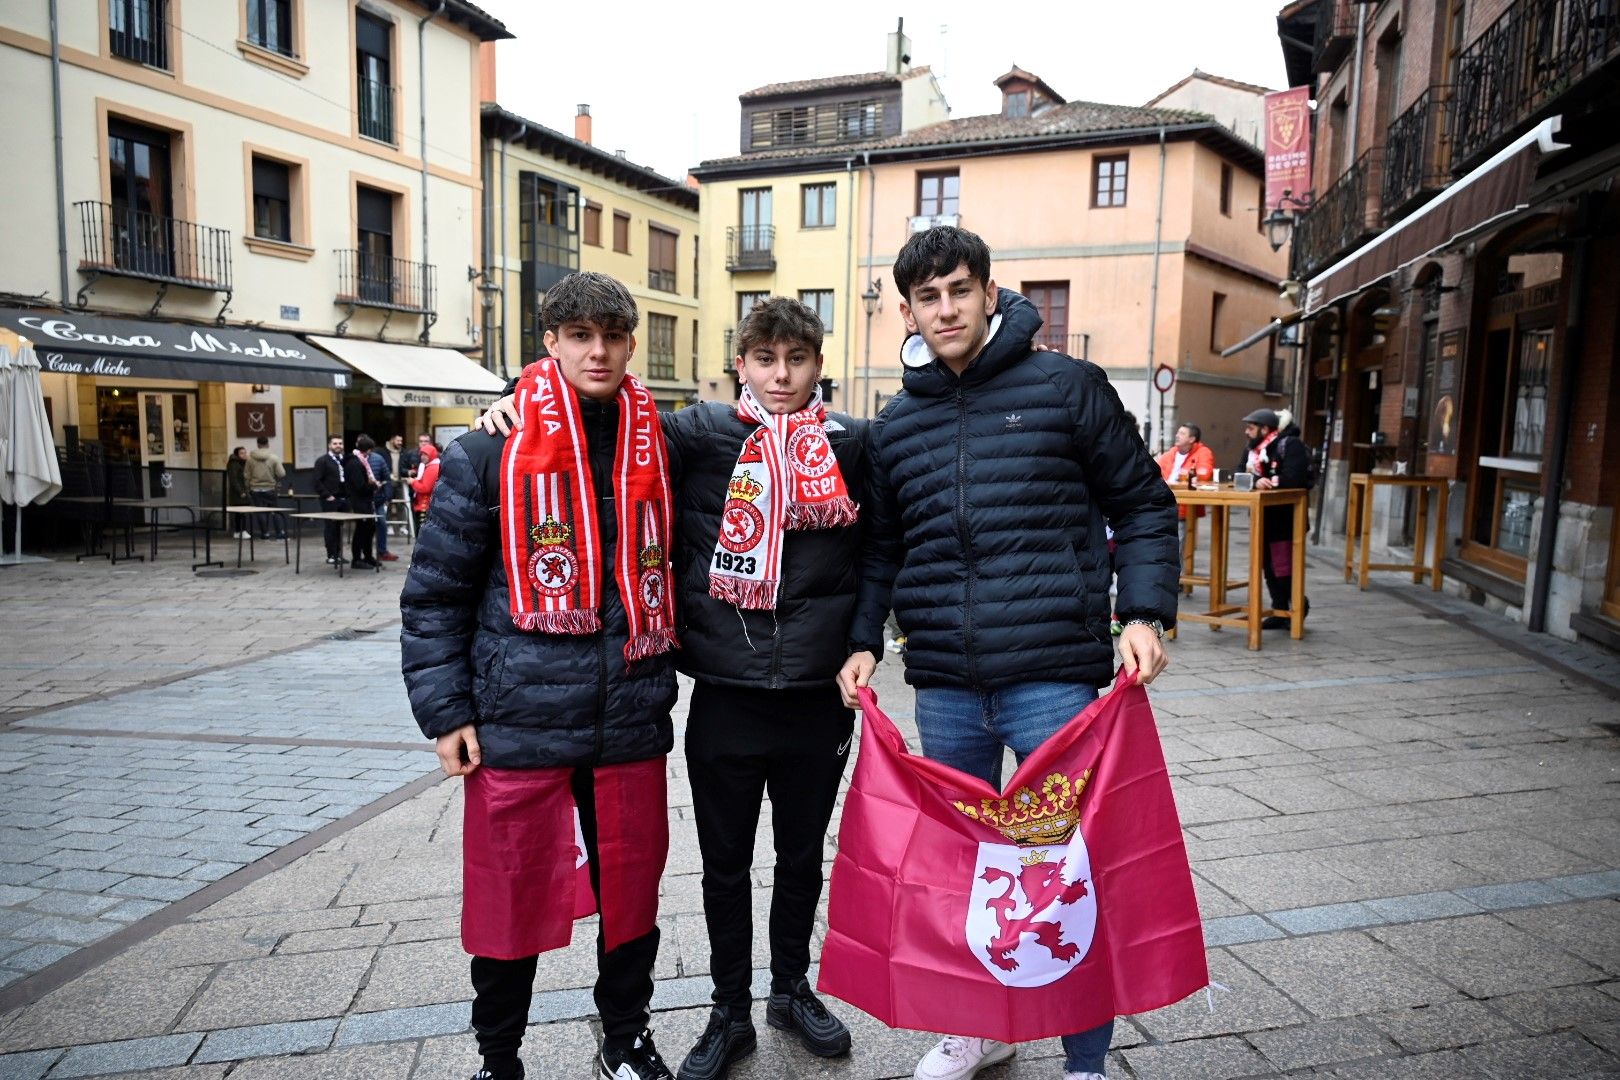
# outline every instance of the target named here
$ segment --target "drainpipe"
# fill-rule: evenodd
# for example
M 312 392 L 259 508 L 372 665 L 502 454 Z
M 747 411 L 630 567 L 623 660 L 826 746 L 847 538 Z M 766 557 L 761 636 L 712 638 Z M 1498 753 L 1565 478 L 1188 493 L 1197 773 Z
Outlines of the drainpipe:
M 491 162 L 492 150 L 488 139 L 480 138 L 481 155 L 482 199 L 481 274 L 478 291 L 480 314 L 481 340 L 485 368 L 493 370 L 496 348 L 493 338 L 493 298 L 488 291 L 492 283 L 494 235 L 493 201 L 491 197 Z M 498 373 L 504 378 L 506 374 L 504 367 Z
M 863 156 L 863 165 L 868 185 L 868 228 L 866 276 L 869 283 L 872 279 L 875 237 L 875 175 L 870 164 L 870 151 L 864 151 Z M 862 380 L 862 406 L 863 414 L 868 417 L 876 415 L 871 403 L 870 345 L 868 341 Z M 870 334 L 870 319 L 867 323 L 868 337 Z
M 1346 168 L 1355 165 L 1359 144 L 1360 109 L 1362 86 L 1367 4 L 1357 3 L 1357 26 L 1351 82 L 1350 113 Z
M 437 0 L 434 9 L 418 22 L 419 92 L 419 150 L 421 161 L 422 264 L 421 269 L 422 300 L 425 305 L 430 295 L 429 205 L 428 190 L 427 98 L 425 48 L 425 29 L 427 24 L 444 10 L 446 0 Z M 424 325 L 418 341 L 428 344 L 432 323 L 435 317 L 432 313 L 423 312 Z
M 58 0 L 49 0 L 54 155 L 57 209 L 57 234 L 59 250 L 59 285 L 62 307 L 67 309 L 69 302 L 69 282 L 67 228 L 67 212 L 63 150 L 63 134 L 61 84 L 61 60 L 58 9 Z
M 1145 404 L 1143 416 L 1148 427 L 1148 435 L 1143 442 L 1148 442 L 1152 432 L 1152 397 L 1154 390 L 1154 383 L 1156 347 L 1156 320 L 1159 290 L 1160 261 L 1167 162 L 1166 132 L 1162 125 L 1159 130 L 1159 173 L 1150 306 L 1150 326 L 1145 379 Z
M 849 268 L 849 277 L 846 284 L 845 329 L 843 337 L 844 359 L 843 365 L 845 393 L 846 399 L 852 398 L 855 386 L 852 376 L 852 317 L 853 305 L 856 295 L 853 288 L 855 273 L 855 266 L 853 257 L 854 247 L 855 212 L 856 198 L 854 160 L 853 156 L 846 160 L 846 183 L 848 190 L 848 205 L 846 231 L 846 264 Z M 854 409 L 845 407 L 850 416 L 857 415 Z
M 511 369 L 508 365 L 508 305 L 509 301 L 508 280 L 509 227 L 507 208 L 507 178 L 508 142 L 525 138 L 530 125 L 524 120 L 515 135 L 502 135 L 500 151 L 500 207 L 498 217 L 501 241 L 501 290 L 500 349 L 502 374 L 510 377 Z M 525 365 L 538 357 L 520 357 L 520 367 Z
M 1547 605 L 1551 586 L 1563 490 L 1567 471 L 1569 439 L 1577 393 L 1578 374 L 1585 333 L 1585 308 L 1588 254 L 1592 227 L 1592 206 L 1590 201 L 1583 203 L 1581 235 L 1572 252 L 1561 382 L 1547 467 L 1548 484 L 1544 498 L 1536 560 L 1536 569 L 1527 624 L 1530 632 L 1546 633 Z

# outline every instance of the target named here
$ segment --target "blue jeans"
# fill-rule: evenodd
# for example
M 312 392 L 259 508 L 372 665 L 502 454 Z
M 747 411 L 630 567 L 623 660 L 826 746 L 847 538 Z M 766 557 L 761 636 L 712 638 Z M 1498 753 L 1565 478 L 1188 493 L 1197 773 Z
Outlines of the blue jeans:
M 1003 748 L 1011 749 L 1019 762 L 1098 697 L 1097 688 L 1082 683 L 1026 682 L 995 691 L 931 687 L 916 690 L 916 717 L 924 755 L 1001 787 Z M 1113 1029 L 1112 1020 L 1088 1031 L 1062 1037 L 1067 1071 L 1103 1073 Z
M 388 553 L 387 539 L 388 533 L 388 500 L 385 498 L 379 501 L 375 501 L 373 507 L 376 518 L 376 530 L 375 534 L 377 554 L 380 556 Z

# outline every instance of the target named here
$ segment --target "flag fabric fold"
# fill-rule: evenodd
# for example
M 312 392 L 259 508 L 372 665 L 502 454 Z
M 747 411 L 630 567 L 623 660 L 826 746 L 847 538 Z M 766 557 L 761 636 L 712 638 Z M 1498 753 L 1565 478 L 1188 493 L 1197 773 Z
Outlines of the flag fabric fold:
M 894 1027 L 1020 1042 L 1089 1030 L 1119 1015 L 1149 1011 L 1176 1002 L 1208 984 L 1202 928 L 1170 784 L 1146 692 L 1135 679 L 1123 679 L 1027 758 L 1001 794 L 979 779 L 910 752 L 869 690 L 862 690 L 862 746 L 845 805 L 829 893 L 829 927 L 818 987 Z

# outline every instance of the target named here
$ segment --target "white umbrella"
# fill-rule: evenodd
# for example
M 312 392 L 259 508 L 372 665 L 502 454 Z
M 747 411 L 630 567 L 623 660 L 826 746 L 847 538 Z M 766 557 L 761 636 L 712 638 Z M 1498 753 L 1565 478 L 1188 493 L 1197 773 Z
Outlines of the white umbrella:
M 16 562 L 25 561 L 21 546 L 21 506 L 47 502 L 62 490 L 60 468 L 40 385 L 40 366 L 32 346 L 23 339 L 16 353 L 0 344 L 0 450 L 3 454 L 3 475 L 0 479 L 0 500 L 16 505 L 14 552 L 5 561 Z

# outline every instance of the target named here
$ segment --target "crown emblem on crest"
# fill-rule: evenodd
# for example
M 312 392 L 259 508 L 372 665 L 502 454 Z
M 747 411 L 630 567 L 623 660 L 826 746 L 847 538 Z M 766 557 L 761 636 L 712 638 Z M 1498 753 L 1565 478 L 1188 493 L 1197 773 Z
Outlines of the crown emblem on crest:
M 660 544 L 653 543 L 642 549 L 638 556 L 640 565 L 644 568 L 649 569 L 661 566 L 664 560 L 664 551 Z
M 1064 843 L 1072 835 L 1079 823 L 1078 801 L 1092 773 L 1088 769 L 1076 781 L 1061 773 L 1052 773 L 1041 783 L 1039 793 L 1029 787 L 1022 787 L 1000 800 L 984 799 L 975 806 L 958 801 L 953 804 L 968 817 L 995 829 L 1015 844 L 1030 845 Z M 1025 865 L 1033 865 L 1044 858 L 1044 853 L 1036 853 Z
M 764 490 L 763 485 L 753 478 L 750 471 L 745 470 L 741 476 L 733 477 L 728 484 L 728 495 L 731 499 L 744 501 L 752 503 Z
M 573 529 L 569 525 L 559 522 L 549 513 L 541 524 L 529 526 L 530 537 L 533 543 L 542 546 L 558 546 L 570 543 L 573 537 Z
M 1025 866 L 1032 866 L 1039 865 L 1044 863 L 1048 854 L 1047 850 L 1043 848 L 1034 851 L 1027 855 L 1019 857 L 1019 862 Z

